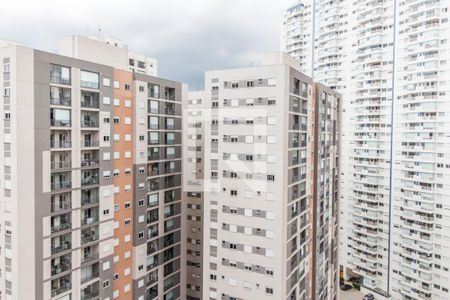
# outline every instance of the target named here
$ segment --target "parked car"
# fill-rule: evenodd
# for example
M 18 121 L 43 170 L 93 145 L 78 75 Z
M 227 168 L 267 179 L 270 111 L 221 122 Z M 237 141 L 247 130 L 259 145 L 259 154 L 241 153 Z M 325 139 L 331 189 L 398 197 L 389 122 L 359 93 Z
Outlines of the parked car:
M 353 287 L 352 286 L 348 284 L 342 283 L 341 282 L 340 289 L 344 291 L 349 290 Z
M 369 293 L 369 294 L 364 295 L 363 300 L 373 300 L 375 299 L 373 294 Z

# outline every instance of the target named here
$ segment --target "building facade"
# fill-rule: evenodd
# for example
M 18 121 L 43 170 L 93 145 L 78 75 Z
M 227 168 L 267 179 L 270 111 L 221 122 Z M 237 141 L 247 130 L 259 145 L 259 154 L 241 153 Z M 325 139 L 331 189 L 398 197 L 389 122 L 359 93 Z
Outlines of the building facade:
M 101 62 L 95 60 L 100 51 L 96 47 L 92 57 L 69 57 L 40 51 L 13 44 L 6 44 L 0 50 L 1 73 L 0 82 L 3 103 L 0 109 L 4 119 L 1 126 L 1 179 L 2 195 L 0 205 L 1 238 L 0 243 L 0 292 L 3 299 L 180 299 L 181 285 L 181 112 L 182 100 L 187 94 L 186 86 L 179 83 L 128 70 L 128 61 L 117 63 L 107 51 Z M 79 51 L 72 56 L 85 50 L 80 43 Z
M 337 230 L 338 131 L 339 123 L 338 111 L 340 96 L 335 91 L 317 84 L 299 71 L 296 61 L 280 52 L 267 56 L 263 65 L 255 67 L 205 72 L 205 91 L 199 95 L 191 94 L 190 100 L 201 99 L 201 114 L 195 113 L 202 121 L 201 140 L 203 147 L 203 171 L 199 178 L 203 178 L 203 239 L 188 239 L 188 245 L 202 245 L 202 261 L 199 265 L 203 270 L 203 299 L 336 299 L 338 281 L 337 248 L 336 240 Z
M 377 299 L 449 299 L 448 289 L 443 282 L 449 282 L 450 258 L 447 254 L 450 246 L 448 232 L 448 205 L 443 199 L 448 198 L 448 139 L 449 105 L 446 99 L 448 91 L 448 66 L 449 12 L 449 1 L 334 1 L 307 0 L 298 2 L 286 11 L 282 48 L 296 58 L 297 52 L 289 46 L 300 40 L 294 33 L 306 27 L 312 27 L 309 51 L 302 58 L 315 66 L 310 71 L 313 78 L 330 86 L 342 94 L 342 120 L 341 158 L 340 237 L 340 265 L 346 277 L 360 277 L 365 290 L 375 292 Z M 300 15 L 298 6 L 303 7 Z

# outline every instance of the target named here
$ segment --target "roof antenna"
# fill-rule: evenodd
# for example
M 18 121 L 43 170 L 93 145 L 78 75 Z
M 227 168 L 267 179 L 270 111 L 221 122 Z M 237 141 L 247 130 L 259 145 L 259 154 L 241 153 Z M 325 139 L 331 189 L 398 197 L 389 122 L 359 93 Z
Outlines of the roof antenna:
M 249 61 L 249 67 L 254 67 L 254 61 Z
M 99 40 L 101 37 L 101 30 L 102 30 L 100 25 L 99 24 L 98 31 L 98 36 Z

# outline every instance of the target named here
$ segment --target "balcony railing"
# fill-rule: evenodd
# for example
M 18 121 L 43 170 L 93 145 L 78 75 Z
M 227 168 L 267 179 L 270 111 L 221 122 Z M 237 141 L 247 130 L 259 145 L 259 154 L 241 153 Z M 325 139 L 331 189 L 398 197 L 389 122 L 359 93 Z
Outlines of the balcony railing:
M 97 140 L 85 140 L 81 142 L 81 147 L 98 147 L 99 145 L 99 141 Z
M 93 253 L 95 252 L 87 252 L 86 254 L 85 252 L 82 258 L 82 263 L 84 263 L 95 260 L 99 258 L 99 253 L 97 252 Z
M 51 212 L 53 213 L 62 211 L 67 210 L 71 208 L 71 201 L 69 200 L 67 200 L 63 202 L 52 202 L 51 205 Z
M 81 80 L 81 86 L 82 88 L 97 89 L 99 88 L 99 83 L 97 82 Z
M 83 186 L 94 185 L 99 183 L 99 178 L 97 177 L 88 177 L 86 178 L 82 178 L 81 181 L 81 185 Z
M 92 108 L 99 108 L 99 101 L 94 101 L 96 100 L 90 101 L 81 100 L 81 107 Z
M 82 234 L 81 239 L 81 241 L 83 245 L 91 242 L 97 241 L 99 237 L 98 233 L 93 233 L 91 234 Z
M 50 77 L 50 82 L 53 83 L 59 84 L 70 85 L 71 83 L 71 82 L 70 78 L 64 78 L 60 76 L 56 76 L 52 75 Z
M 60 244 L 61 245 L 55 246 L 51 245 L 51 254 L 54 255 L 67 250 L 71 249 L 71 242 L 67 241 L 65 241 Z
M 50 98 L 50 104 L 53 105 L 70 106 L 71 106 L 71 98 L 69 97 L 65 97 L 61 98 Z
M 99 275 L 99 271 L 97 270 L 95 271 L 94 271 L 88 275 L 85 276 L 81 278 L 81 283 L 83 284 L 93 279 L 98 277 Z
M 81 161 L 81 167 L 95 167 L 99 166 L 99 160 L 97 159 L 86 159 Z
M 52 191 L 56 190 L 67 189 L 71 188 L 71 181 L 69 180 L 65 180 L 67 181 L 63 181 L 55 182 L 51 183 L 51 189 Z
M 71 289 L 71 284 L 68 279 L 68 281 L 66 282 L 61 283 L 60 287 L 54 289 L 52 288 L 51 292 L 51 296 L 54 297 L 63 293 Z
M 64 259 L 59 264 L 51 266 L 51 276 L 54 276 L 62 273 L 67 271 L 71 269 L 71 264 L 70 260 Z
M 69 148 L 71 147 L 71 141 L 56 141 L 52 140 L 54 141 L 50 141 L 50 146 L 52 149 Z
M 71 125 L 71 120 L 61 120 L 51 119 L 51 126 L 58 127 L 70 127 Z
M 70 229 L 71 227 L 71 223 L 69 222 L 64 222 L 66 223 L 62 223 L 55 225 L 54 224 L 51 228 L 51 232 L 54 233 Z
M 98 290 L 94 291 L 85 291 L 83 290 L 81 294 L 81 300 L 95 300 L 99 299 L 99 292 Z
M 91 196 L 86 195 L 82 195 L 81 200 L 81 205 L 94 204 L 98 204 L 99 202 L 99 200 L 98 195 L 89 195 Z
M 54 170 L 67 169 L 71 168 L 71 162 L 69 161 L 56 161 L 58 162 L 53 161 L 52 163 L 51 161 L 51 170 Z
M 81 123 L 81 127 L 86 128 L 98 127 L 99 125 L 99 121 L 97 120 L 82 120 Z
M 82 217 L 81 221 L 81 225 L 83 226 L 85 225 L 92 224 L 99 221 L 99 217 L 98 214 L 90 217 Z

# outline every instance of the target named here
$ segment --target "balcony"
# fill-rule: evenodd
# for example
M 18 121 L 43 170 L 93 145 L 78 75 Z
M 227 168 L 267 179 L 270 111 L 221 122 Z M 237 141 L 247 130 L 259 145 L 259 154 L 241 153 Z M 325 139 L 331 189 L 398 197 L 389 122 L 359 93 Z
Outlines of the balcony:
M 81 94 L 81 107 L 86 108 L 99 108 L 99 93 L 82 91 Z
M 90 262 L 99 258 L 98 246 L 91 246 L 84 248 L 82 251 L 83 255 L 82 256 L 82 263 L 85 263 Z
M 71 269 L 71 254 L 66 255 L 54 258 L 51 261 L 51 276 L 55 276 Z
M 50 87 L 50 104 L 53 105 L 67 106 L 71 106 L 71 90 L 67 88 L 55 87 L 51 86 L 53 87 Z
M 165 87 L 165 99 L 168 100 L 173 100 L 174 102 L 175 98 L 175 88 L 173 88 Z
M 92 207 L 94 208 L 89 208 L 81 211 L 81 225 L 84 226 L 90 224 L 92 224 L 99 221 L 99 211 L 98 207 Z
M 98 277 L 99 275 L 99 263 L 95 263 L 95 264 L 84 267 L 81 270 L 81 283 L 83 284 L 92 280 Z
M 86 71 L 82 70 L 80 74 L 80 84 L 82 88 L 94 89 L 98 89 L 99 87 L 99 74 L 97 73 Z
M 69 233 L 67 234 L 58 236 L 51 239 L 51 255 L 55 255 L 61 252 L 63 252 L 71 249 L 71 234 Z
M 69 274 L 62 277 L 55 279 L 51 281 L 51 296 L 54 297 L 63 293 L 70 290 L 71 288 L 71 274 Z
M 165 103 L 165 106 L 164 111 L 166 115 L 175 115 L 176 112 L 175 105 L 174 103 Z
M 67 230 L 71 228 L 71 214 L 69 213 L 65 213 L 67 214 L 63 214 L 51 217 L 51 233 L 56 233 L 62 231 Z
M 71 187 L 70 172 L 62 172 L 60 173 L 56 173 L 52 174 L 51 179 L 51 190 L 54 191 L 66 189 L 70 189 Z
M 159 220 L 159 216 L 158 209 L 153 209 L 155 210 L 152 210 L 148 212 L 147 213 L 147 224 L 155 222 Z
M 147 237 L 149 239 L 156 237 L 159 235 L 159 231 L 157 223 L 156 225 L 151 226 L 148 228 Z
M 99 299 L 99 282 L 95 282 L 82 290 L 81 293 L 81 300 L 94 300 Z
M 71 202 L 70 193 L 64 193 L 66 194 L 52 195 L 51 198 L 51 213 L 56 213 L 67 210 L 71 208 Z
M 66 85 L 70 85 L 71 83 L 71 75 L 70 68 L 68 67 L 61 66 L 52 64 L 50 67 L 50 82 L 53 83 Z
M 98 240 L 99 238 L 98 226 L 92 226 L 94 227 L 85 228 L 81 230 L 81 241 L 82 245 L 93 242 Z
M 99 184 L 99 177 L 98 170 L 84 170 L 82 173 L 81 186 L 87 186 Z
M 81 204 L 82 206 L 87 205 L 98 204 L 99 202 L 99 197 L 97 189 L 90 189 L 86 190 L 82 190 L 81 195 Z

